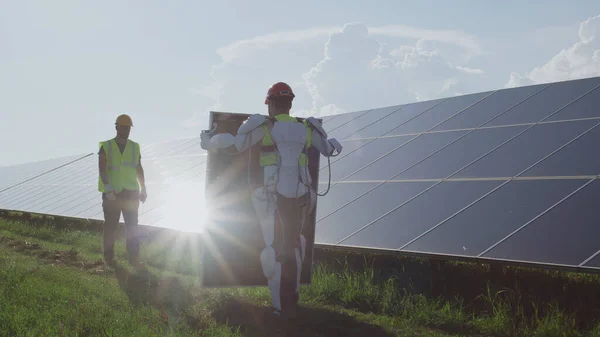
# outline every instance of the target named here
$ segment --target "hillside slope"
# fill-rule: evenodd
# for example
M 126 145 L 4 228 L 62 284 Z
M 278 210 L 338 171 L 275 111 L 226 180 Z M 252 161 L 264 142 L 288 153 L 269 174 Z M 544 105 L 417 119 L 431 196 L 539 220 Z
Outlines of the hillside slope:
M 376 281 L 372 270 L 366 269 L 362 272 L 332 272 L 327 265 L 317 264 L 312 285 L 303 287 L 297 319 L 286 322 L 277 322 L 268 318 L 269 294 L 266 288 L 214 289 L 199 289 L 185 246 L 168 241 L 143 244 L 143 254 L 147 262 L 146 270 L 133 270 L 127 266 L 123 240 L 117 246 L 118 265 L 112 269 L 101 264 L 101 234 L 86 231 L 57 229 L 49 224 L 36 226 L 27 223 L 0 220 L 0 336 L 35 336 L 44 335 L 67 336 L 370 336 L 563 336 L 578 336 L 577 324 L 559 310 L 527 321 L 519 318 L 519 313 L 504 305 L 497 294 L 481 294 L 489 300 L 491 310 L 479 311 L 476 316 L 466 310 L 460 301 L 435 301 L 396 286 L 393 279 Z M 586 331 L 586 336 L 600 336 L 600 326 Z

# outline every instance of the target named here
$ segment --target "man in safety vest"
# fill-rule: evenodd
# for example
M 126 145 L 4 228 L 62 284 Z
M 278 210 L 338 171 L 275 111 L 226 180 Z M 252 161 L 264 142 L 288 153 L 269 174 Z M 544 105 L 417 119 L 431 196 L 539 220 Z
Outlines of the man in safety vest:
M 266 278 L 270 289 L 275 317 L 294 316 L 299 297 L 300 277 L 306 252 L 306 241 L 301 233 L 303 225 L 315 205 L 317 193 L 312 187 L 312 180 L 308 170 L 308 161 L 307 150 L 312 146 L 325 156 L 333 156 L 334 152 L 341 153 L 342 147 L 337 140 L 328 138 L 320 123 L 313 116 L 301 122 L 289 114 L 295 96 L 290 86 L 283 82 L 279 82 L 270 87 L 266 96 L 265 103 L 268 107 L 269 117 L 257 114 L 250 116 L 239 128 L 236 136 L 225 133 L 217 134 L 211 137 L 208 131 L 203 131 L 201 135 L 201 147 L 209 151 L 234 147 L 240 152 L 247 150 L 255 151 L 258 146 L 260 152 L 259 163 L 263 171 L 263 179 L 252 187 L 252 201 L 258 217 L 265 245 L 260 255 L 263 273 Z
M 139 201 L 145 202 L 147 197 L 144 173 L 141 161 L 140 145 L 129 139 L 130 130 L 133 125 L 132 120 L 129 115 L 123 114 L 117 117 L 115 125 L 116 137 L 112 139 L 100 142 L 99 157 L 99 168 L 98 189 L 102 194 L 102 205 L 104 214 L 103 243 L 104 258 L 107 264 L 114 264 L 114 246 L 119 221 L 122 212 L 126 228 L 126 245 L 129 263 L 134 266 L 140 266 L 139 257 L 139 240 L 137 234 Z

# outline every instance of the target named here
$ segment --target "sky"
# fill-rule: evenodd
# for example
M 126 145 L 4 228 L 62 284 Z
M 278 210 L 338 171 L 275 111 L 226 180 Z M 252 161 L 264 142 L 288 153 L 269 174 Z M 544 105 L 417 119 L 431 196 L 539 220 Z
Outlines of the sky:
M 600 1 L 463 1 L 406 1 L 308 0 L 289 2 L 227 0 L 215 1 L 73 1 L 0 0 L 0 140 L 3 144 L 0 167 L 97 151 L 98 142 L 114 137 L 114 120 L 118 114 L 128 113 L 135 123 L 130 138 L 143 144 L 198 136 L 208 125 L 208 115 L 210 110 L 246 113 L 266 113 L 264 97 L 270 85 L 279 81 L 289 82 L 296 94 L 292 114 L 299 116 L 321 116 L 518 86 L 596 76 L 600 76 Z

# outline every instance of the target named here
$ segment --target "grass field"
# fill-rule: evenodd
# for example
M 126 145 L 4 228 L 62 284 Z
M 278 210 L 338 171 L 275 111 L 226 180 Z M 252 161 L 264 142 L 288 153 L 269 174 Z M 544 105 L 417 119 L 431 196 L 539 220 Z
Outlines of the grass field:
M 190 254 L 172 256 L 173 249 L 164 243 L 146 243 L 141 250 L 147 264 L 147 271 L 134 271 L 126 265 L 123 239 L 117 245 L 118 266 L 111 268 L 102 265 L 101 234 L 89 231 L 59 229 L 50 225 L 4 220 L 0 220 L 0 336 L 370 336 L 600 336 L 600 324 L 594 320 L 580 321 L 576 313 L 567 312 L 549 302 L 517 303 L 509 292 L 483 289 L 477 299 L 477 306 L 467 302 L 459 295 L 432 298 L 402 285 L 395 277 L 380 278 L 374 269 L 349 269 L 340 264 L 315 262 L 313 284 L 302 287 L 300 308 L 296 319 L 285 323 L 274 322 L 266 316 L 270 302 L 268 288 L 200 289 L 190 264 Z M 598 285 L 597 276 L 583 276 L 577 282 Z M 533 313 L 524 307 L 534 307 Z

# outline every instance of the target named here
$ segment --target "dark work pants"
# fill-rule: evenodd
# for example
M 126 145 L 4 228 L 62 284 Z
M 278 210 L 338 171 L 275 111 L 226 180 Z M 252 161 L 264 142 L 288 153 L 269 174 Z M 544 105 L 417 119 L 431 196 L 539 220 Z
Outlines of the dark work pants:
M 277 241 L 273 247 L 277 247 L 278 254 L 277 261 L 281 263 L 281 276 L 280 295 L 282 312 L 291 311 L 293 312 L 299 299 L 299 295 L 296 291 L 297 279 L 297 266 L 295 250 L 297 248 L 301 254 L 300 238 L 302 222 L 302 212 L 307 203 L 307 198 L 287 198 L 278 194 L 277 197 L 277 208 L 279 212 L 275 214 L 275 236 Z
M 114 259 L 114 246 L 120 218 L 121 214 L 123 214 L 126 230 L 126 247 L 128 255 L 128 259 L 130 263 L 137 263 L 139 258 L 139 239 L 137 234 L 139 201 L 139 194 L 131 192 L 123 192 L 118 195 L 116 200 L 108 200 L 104 193 L 102 196 L 102 203 L 104 215 L 103 240 L 103 248 L 105 260 L 110 261 Z

